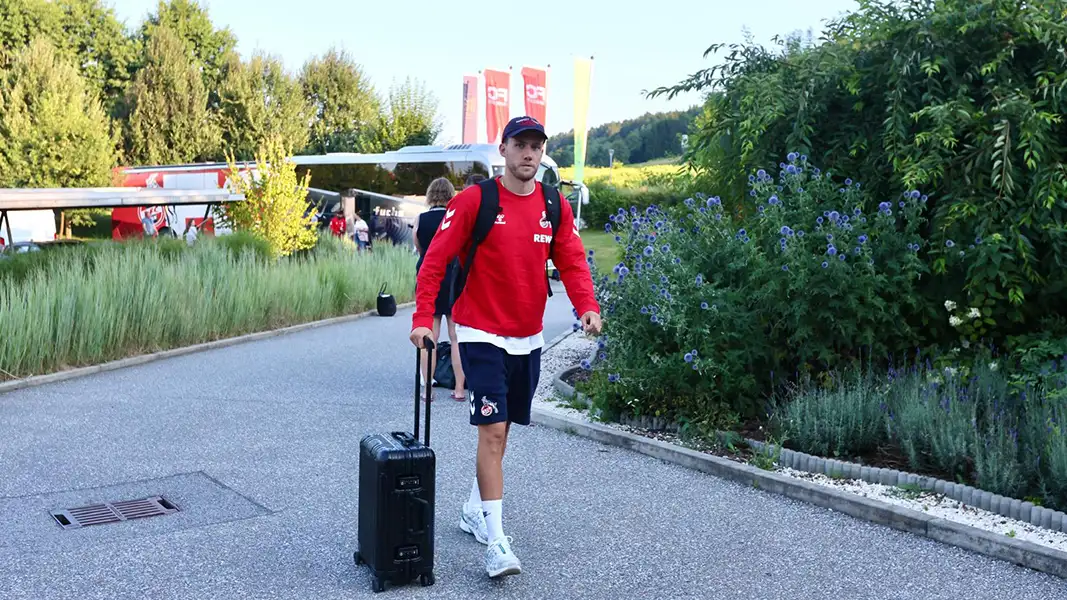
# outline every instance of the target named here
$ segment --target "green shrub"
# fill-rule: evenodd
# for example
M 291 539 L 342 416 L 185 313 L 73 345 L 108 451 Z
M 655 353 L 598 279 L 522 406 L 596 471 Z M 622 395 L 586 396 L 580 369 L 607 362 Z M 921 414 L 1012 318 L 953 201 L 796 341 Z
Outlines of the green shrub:
M 590 195 L 589 205 L 583 207 L 582 216 L 590 228 L 601 229 L 609 222 L 607 218 L 621 209 L 627 210 L 632 206 L 642 210 L 652 205 L 663 206 L 672 206 L 681 203 L 687 196 L 683 188 L 666 185 L 627 187 L 617 187 L 599 179 L 588 184 Z
M 699 196 L 670 211 L 653 205 L 644 211 L 619 209 L 608 224 L 623 245 L 623 259 L 598 287 L 601 303 L 607 310 L 606 331 L 610 339 L 605 365 L 616 386 L 597 390 L 602 409 L 609 413 L 626 401 L 630 410 L 696 419 L 727 405 L 743 417 L 764 414 L 764 398 L 781 384 L 800 375 L 809 376 L 864 360 L 881 360 L 919 344 L 921 333 L 909 325 L 924 308 L 914 290 L 925 267 L 917 255 L 921 195 L 911 191 L 892 204 L 867 199 L 857 183 L 840 186 L 801 157 L 791 153 L 776 178 L 762 170 L 752 176 L 748 207 L 735 221 L 725 214 L 720 199 Z
M 1067 131 L 1062 127 L 1067 98 L 1061 91 L 1067 72 L 1062 48 L 1067 47 L 1067 26 L 1063 1 L 973 0 L 861 0 L 856 10 L 828 24 L 819 43 L 807 46 L 794 37 L 775 50 L 756 45 L 732 46 L 721 63 L 654 93 L 711 92 L 690 141 L 689 161 L 715 182 L 713 189 L 732 201 L 741 193 L 747 173 L 792 148 L 863 181 L 875 196 L 890 199 L 902 188 L 936 189 L 921 213 L 929 220 L 922 252 L 935 275 L 920 290 L 933 304 L 948 299 L 982 309 L 987 341 L 1002 343 L 1006 337 L 1039 331 L 1039 321 L 1049 314 L 1065 315 L 1067 295 L 1062 269 L 1067 247 L 1062 225 L 1067 216 L 1067 169 Z

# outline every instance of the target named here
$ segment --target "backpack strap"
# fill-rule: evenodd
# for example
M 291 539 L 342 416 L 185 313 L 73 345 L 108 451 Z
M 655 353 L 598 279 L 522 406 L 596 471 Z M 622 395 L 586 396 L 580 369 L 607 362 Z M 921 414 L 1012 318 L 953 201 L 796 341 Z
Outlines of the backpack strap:
M 561 219 L 562 211 L 561 204 L 563 200 L 559 191 L 556 187 L 552 185 L 542 184 L 546 207 L 546 213 L 551 225 L 552 236 L 549 247 L 549 257 L 554 256 L 555 241 Z M 546 268 L 546 282 L 549 297 L 553 296 L 551 285 Z
M 452 302 L 454 303 L 462 292 L 478 247 L 488 236 L 496 220 L 499 209 L 499 191 L 496 178 L 484 180 L 478 183 L 481 193 L 480 204 L 471 236 L 471 245 L 465 262 L 461 265 L 452 282 L 451 289 Z

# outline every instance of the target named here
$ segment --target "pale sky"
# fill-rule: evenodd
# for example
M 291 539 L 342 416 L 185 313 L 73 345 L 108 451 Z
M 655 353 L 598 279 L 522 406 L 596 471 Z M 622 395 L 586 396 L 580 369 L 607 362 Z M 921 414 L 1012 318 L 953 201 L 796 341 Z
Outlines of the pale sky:
M 573 96 L 574 58 L 594 56 L 588 123 L 590 127 L 664 110 L 683 110 L 702 101 L 695 93 L 673 99 L 646 99 L 642 91 L 676 84 L 690 74 L 719 62 L 718 55 L 701 56 L 711 44 L 741 42 L 746 27 L 758 43 L 769 44 L 773 36 L 812 29 L 817 39 L 826 20 L 856 8 L 856 0 L 675 0 L 595 2 L 587 0 L 545 0 L 505 9 L 506 2 L 463 3 L 446 0 L 304 0 L 201 0 L 217 27 L 228 26 L 238 38 L 237 49 L 245 59 L 258 49 L 281 58 L 288 69 L 295 74 L 306 60 L 336 45 L 348 51 L 362 67 L 381 95 L 408 76 L 422 80 L 438 100 L 438 112 L 444 129 L 437 143 L 459 142 L 461 134 L 463 74 L 476 74 L 484 68 L 512 69 L 511 117 L 523 114 L 521 69 L 525 65 L 549 68 L 546 128 L 553 135 L 573 128 L 574 102 Z M 130 28 L 137 27 L 157 4 L 157 0 L 104 0 Z M 479 89 L 479 141 L 485 142 L 484 87 Z

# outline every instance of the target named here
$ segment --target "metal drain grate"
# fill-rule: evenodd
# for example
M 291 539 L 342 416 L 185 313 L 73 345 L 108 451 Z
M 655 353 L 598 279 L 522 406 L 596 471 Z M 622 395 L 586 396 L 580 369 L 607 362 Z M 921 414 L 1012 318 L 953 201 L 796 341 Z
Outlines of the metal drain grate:
M 62 510 L 52 512 L 51 516 L 65 529 L 72 529 L 95 525 L 114 523 L 134 519 L 166 515 L 179 511 L 176 506 L 161 496 L 156 496 L 142 499 L 112 502 Z

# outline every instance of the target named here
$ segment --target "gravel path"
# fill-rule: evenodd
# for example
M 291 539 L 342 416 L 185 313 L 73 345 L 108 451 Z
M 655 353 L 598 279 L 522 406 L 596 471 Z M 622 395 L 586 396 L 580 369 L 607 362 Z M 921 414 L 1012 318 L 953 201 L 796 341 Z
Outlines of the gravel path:
M 155 598 L 548 598 L 756 598 L 765 599 L 850 598 L 960 598 L 1067 599 L 1064 581 L 945 546 L 542 427 L 516 428 L 508 448 L 504 525 L 527 569 L 519 576 L 492 583 L 483 576 L 482 547 L 457 529 L 458 508 L 472 483 L 475 440 L 465 407 L 440 390 L 433 408 L 433 444 L 438 456 L 436 586 L 392 589 L 382 596 L 371 594 L 366 571 L 351 564 L 356 535 L 358 443 L 364 433 L 410 428 L 414 352 L 406 339 L 410 310 L 392 318 L 373 318 L 0 395 L 0 532 L 0 598 Z M 137 497 L 160 492 L 183 509 L 175 515 L 69 531 L 59 529 L 47 510 Z M 561 293 L 551 300 L 547 339 L 571 326 L 570 307 Z

